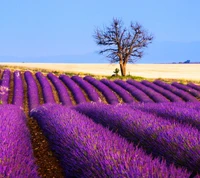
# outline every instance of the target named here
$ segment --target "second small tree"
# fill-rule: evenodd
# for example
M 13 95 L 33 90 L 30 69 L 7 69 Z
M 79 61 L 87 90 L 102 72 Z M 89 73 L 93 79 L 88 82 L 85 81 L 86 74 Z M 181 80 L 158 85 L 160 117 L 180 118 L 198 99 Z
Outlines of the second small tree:
M 114 63 L 119 62 L 120 65 L 121 75 L 124 76 L 126 75 L 126 66 L 128 62 L 132 62 L 132 63 L 136 62 L 136 60 L 142 57 L 144 53 L 143 54 L 143 49 L 147 47 L 149 43 L 151 43 L 153 39 L 153 35 L 147 33 L 142 27 L 139 23 L 135 23 L 131 22 L 130 24 L 130 28 L 126 29 L 128 28 L 123 27 L 123 24 L 121 20 L 117 19 L 113 19 L 111 25 L 102 29 L 97 28 L 95 31 L 94 36 L 96 43 L 104 48 L 100 50 L 100 54 L 104 54 L 105 53 L 108 58 L 109 58 L 111 63 Z

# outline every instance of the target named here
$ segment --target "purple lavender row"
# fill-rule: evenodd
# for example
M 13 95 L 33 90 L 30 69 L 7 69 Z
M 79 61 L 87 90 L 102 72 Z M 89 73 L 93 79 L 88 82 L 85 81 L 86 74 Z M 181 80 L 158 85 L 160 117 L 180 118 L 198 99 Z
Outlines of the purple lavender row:
M 170 102 L 172 103 L 167 103 L 172 107 L 176 107 L 177 109 L 179 108 L 183 109 L 181 108 L 186 108 L 195 110 L 199 112 L 200 112 L 200 102 Z M 161 103 L 160 103 L 158 104 L 163 104 Z M 138 106 L 136 105 L 135 105 L 136 107 Z
M 34 108 L 38 106 L 39 106 L 40 103 L 39 98 L 39 93 L 37 85 L 32 73 L 30 71 L 26 71 L 24 74 L 25 79 L 27 84 L 27 89 L 28 99 L 29 111 L 30 111 Z
M 125 103 L 130 103 L 134 101 L 132 96 L 124 89 L 115 83 L 111 81 L 104 79 L 102 79 L 101 82 L 102 82 L 110 88 L 115 92 L 122 98 Z
M 198 99 L 200 99 L 200 92 L 197 91 L 193 89 L 188 86 L 175 82 L 173 82 L 172 85 L 173 86 L 177 88 L 185 91 L 189 93 Z
M 2 80 L 1 79 L 1 75 L 0 77 L 0 85 L 1 87 Z M 0 68 L 0 76 L 2 72 Z
M 200 102 L 182 102 L 180 103 L 173 103 L 173 105 L 175 105 L 177 107 L 184 107 L 187 108 L 185 107 L 189 108 L 194 109 L 198 111 L 200 111 Z M 172 106 L 172 103 L 171 104 Z
M 35 75 L 37 78 L 42 88 L 43 98 L 45 103 L 55 103 L 55 101 L 52 89 L 50 84 L 46 77 L 40 72 L 37 72 Z
M 54 74 L 50 73 L 46 76 L 48 77 L 55 87 L 58 93 L 60 102 L 64 105 L 71 106 L 72 104 L 72 100 L 71 102 L 70 96 L 65 86 Z
M 114 92 L 104 84 L 98 80 L 91 77 L 90 76 L 86 76 L 85 78 L 84 76 L 84 80 L 85 80 L 91 84 L 99 90 L 104 96 L 109 104 L 115 104 L 119 103 L 118 99 L 116 95 L 115 93 L 114 95 Z
M 184 100 L 188 102 L 198 102 L 198 101 L 195 97 L 191 95 L 186 92 L 176 88 L 177 87 L 175 87 L 171 85 L 166 83 L 159 80 L 154 80 L 156 81 L 152 82 L 159 86 L 163 87 L 163 88 L 168 90 L 179 96 Z
M 142 146 L 148 153 L 152 153 L 154 156 L 158 156 L 162 158 L 165 158 L 168 163 L 173 163 L 178 166 L 185 166 L 188 170 L 193 171 L 200 171 L 200 150 L 199 146 L 200 140 L 200 133 L 198 130 L 188 126 L 188 127 L 182 125 L 178 123 L 173 123 L 165 119 L 157 117 L 155 115 L 140 111 L 135 109 L 134 106 L 132 110 L 130 106 L 136 103 L 127 105 L 128 104 L 121 105 L 111 106 L 99 103 L 88 103 L 75 107 L 76 110 L 86 115 L 91 118 L 96 122 L 101 124 L 131 141 L 138 145 Z
M 22 108 L 23 108 L 24 94 L 23 82 L 21 74 L 19 71 L 16 71 L 13 73 L 14 77 L 14 91 L 13 95 L 12 104 L 16 105 Z
M 86 178 L 91 177 L 108 177 L 112 178 L 121 177 L 175 177 L 189 177 L 189 174 L 183 169 L 178 169 L 173 166 L 167 167 L 165 163 L 157 159 L 152 160 L 152 157 L 148 156 L 140 149 L 136 148 L 125 140 L 102 126 L 93 122 L 91 119 L 75 111 L 63 106 L 46 104 L 32 111 L 32 116 L 36 119 L 50 143 L 51 147 L 55 152 L 63 168 L 66 177 L 82 177 Z
M 3 104 L 7 104 L 8 102 L 9 93 L 10 83 L 11 74 L 10 70 L 6 69 L 3 71 L 2 77 L 0 89 L 0 100 Z
M 183 101 L 179 105 L 175 105 L 172 103 L 165 104 L 159 103 L 151 103 L 134 105 L 135 108 L 149 113 L 156 114 L 156 115 L 166 119 L 173 122 L 175 121 L 184 124 L 189 124 L 187 125 L 197 128 L 200 132 L 200 111 L 197 110 L 190 107 L 186 107 L 186 106 Z
M 143 91 L 145 93 L 154 101 L 159 103 L 162 102 L 169 102 L 169 100 L 165 97 L 159 93 L 152 89 L 146 86 L 141 83 L 131 79 L 130 79 L 126 81 L 128 82 L 126 83 L 128 83 Z
M 101 101 L 99 94 L 96 92 L 93 86 L 82 78 L 78 76 L 72 76 L 71 79 L 77 84 L 85 91 L 88 96 L 90 100 L 96 102 Z
M 59 78 L 69 89 L 71 91 L 74 98 L 77 104 L 78 104 L 86 102 L 86 99 L 82 91 L 78 85 L 69 77 L 65 75 L 60 75 Z
M 173 93 L 153 83 L 146 80 L 143 80 L 141 83 L 146 86 L 151 88 L 155 90 L 155 91 L 160 93 L 171 101 L 174 102 L 182 102 L 183 100 L 179 97 Z
M 26 124 L 26 120 L 25 115 L 22 110 L 18 107 L 14 105 L 1 105 L 0 108 L 0 143 L 1 141 L 0 148 L 0 177 L 8 177 L 12 178 L 17 177 L 23 178 L 28 177 L 32 177 L 36 178 L 39 177 L 37 171 L 37 167 L 35 163 L 32 146 L 31 143 L 31 136 L 29 132 L 28 128 Z
M 198 91 L 200 91 L 200 86 L 192 83 L 189 83 L 186 85 Z
M 115 80 L 114 82 L 126 90 L 130 93 L 131 93 L 131 95 L 139 101 L 142 102 L 153 102 L 144 92 L 129 84 L 124 81 L 120 80 Z

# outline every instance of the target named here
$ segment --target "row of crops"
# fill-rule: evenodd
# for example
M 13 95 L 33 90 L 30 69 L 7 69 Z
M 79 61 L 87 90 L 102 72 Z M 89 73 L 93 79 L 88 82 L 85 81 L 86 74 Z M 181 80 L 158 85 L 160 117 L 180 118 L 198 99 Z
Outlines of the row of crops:
M 45 75 L 40 72 L 35 73 L 5 70 L 1 72 L 0 88 L 0 99 L 2 103 L 0 106 L 0 177 L 43 177 L 38 171 L 38 167 L 31 142 L 31 135 L 26 121 L 29 116 L 37 122 L 59 162 L 63 172 L 63 177 L 132 177 L 153 177 L 157 177 L 161 178 L 170 177 L 179 178 L 200 177 L 200 86 L 190 83 L 186 85 L 175 82 L 170 84 L 157 80 L 153 82 L 145 81 L 140 82 L 132 80 L 123 81 L 119 80 L 111 81 L 106 79 L 98 80 L 88 76 L 82 78 L 78 76 L 71 77 L 64 75 L 57 76 L 51 73 Z
M 163 104 L 150 103 L 142 104 L 129 104 L 109 105 L 101 103 L 84 103 L 71 107 L 48 103 L 33 109 L 30 114 L 37 121 L 59 161 L 66 177 L 141 177 L 200 177 L 197 173 L 200 171 L 200 120 L 200 105 L 196 103 L 189 104 L 183 103 L 170 103 L 165 109 Z M 0 159 L 1 157 L 0 177 L 39 177 L 37 171 L 37 166 L 35 162 L 31 145 L 30 136 L 23 111 L 17 107 L 18 106 L 5 104 L 0 106 L 0 126 L 1 146 Z M 183 108 L 187 108 L 183 113 Z
M 0 82 L 0 99 L 3 104 L 10 103 L 14 104 L 23 108 L 24 98 L 25 96 L 24 85 L 28 86 L 27 87 L 27 91 L 29 106 L 30 110 L 38 106 L 43 103 L 54 103 L 58 102 L 64 105 L 69 106 L 82 103 L 89 101 L 98 102 L 105 102 L 111 104 L 123 103 L 144 102 L 154 102 L 158 103 L 165 102 L 200 102 L 200 86 L 196 85 L 192 83 L 185 85 L 175 82 L 171 84 L 168 84 L 159 80 L 155 80 L 154 82 L 150 82 L 146 80 L 140 82 L 133 80 L 129 80 L 125 81 L 119 80 L 111 81 L 106 79 L 98 80 L 89 76 L 83 78 L 76 76 L 70 77 L 66 75 L 60 75 L 58 78 L 55 74 L 50 73 L 46 76 L 40 72 L 33 74 L 29 71 L 24 72 L 23 76 L 19 71 L 12 72 L 9 70 L 4 70 Z M 13 89 L 11 92 L 10 90 L 11 76 L 13 77 Z M 55 100 L 55 91 L 59 98 L 59 102 Z M 39 86 L 42 91 L 42 97 L 39 96 Z M 10 102 L 9 100 L 9 94 L 13 96 Z M 25 83 L 23 81 L 24 78 Z

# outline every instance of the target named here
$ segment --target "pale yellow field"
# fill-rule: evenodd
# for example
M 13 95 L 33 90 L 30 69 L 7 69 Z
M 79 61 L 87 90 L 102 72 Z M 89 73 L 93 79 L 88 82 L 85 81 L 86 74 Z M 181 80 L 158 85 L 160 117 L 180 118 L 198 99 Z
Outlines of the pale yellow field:
M 127 64 L 127 74 L 144 77 L 147 78 L 163 78 L 178 79 L 193 80 L 200 81 L 200 64 Z M 0 63 L 2 65 L 21 66 L 30 68 L 49 69 L 53 71 L 74 72 L 89 73 L 99 75 L 105 75 L 110 76 L 112 75 L 115 68 L 119 68 L 119 64 L 67 64 L 41 63 Z

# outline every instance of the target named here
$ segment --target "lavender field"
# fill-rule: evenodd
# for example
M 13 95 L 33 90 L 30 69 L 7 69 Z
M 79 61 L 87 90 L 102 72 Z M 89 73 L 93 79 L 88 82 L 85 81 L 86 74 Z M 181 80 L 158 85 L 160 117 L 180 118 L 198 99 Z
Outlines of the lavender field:
M 0 177 L 96 177 L 103 178 L 108 177 L 117 178 L 126 177 L 179 178 L 200 177 L 200 86 L 193 83 L 182 84 L 178 82 L 167 83 L 160 80 L 156 80 L 152 82 L 146 80 L 138 81 L 130 79 L 126 81 L 117 79 L 113 81 L 106 79 L 98 80 L 90 76 L 81 77 L 79 76 L 68 76 L 64 74 L 58 76 L 52 73 L 45 74 L 41 72 L 21 71 L 1 70 L 0 78 Z

